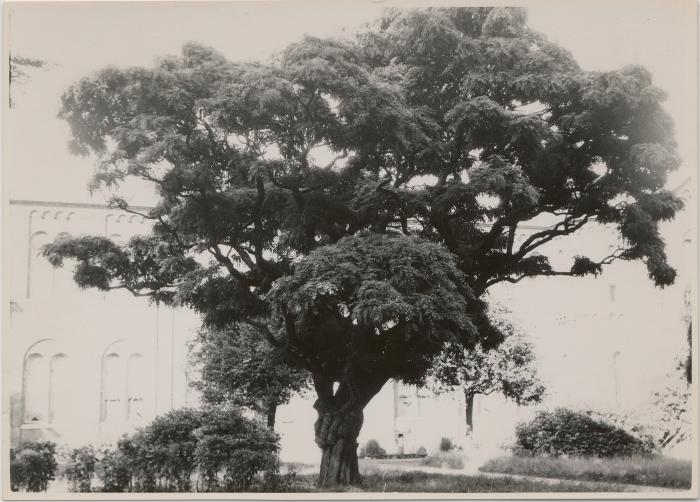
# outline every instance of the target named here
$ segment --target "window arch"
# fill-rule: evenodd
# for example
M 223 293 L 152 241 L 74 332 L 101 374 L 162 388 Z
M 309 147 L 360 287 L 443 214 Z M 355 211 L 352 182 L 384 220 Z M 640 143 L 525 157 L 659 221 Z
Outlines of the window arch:
M 142 353 L 129 340 L 119 340 L 108 347 L 102 359 L 101 408 L 101 421 L 107 425 L 125 422 L 142 422 L 146 414 L 146 407 L 149 401 L 149 382 L 146 359 Z
M 43 422 L 47 420 L 48 378 L 47 366 L 44 356 L 35 352 L 25 359 L 24 383 L 24 422 Z
M 69 402 L 71 381 L 68 357 L 65 353 L 58 351 L 54 340 L 46 339 L 38 342 L 29 348 L 24 358 L 23 371 L 23 419 L 25 423 L 50 423 L 66 420 L 70 407 Z

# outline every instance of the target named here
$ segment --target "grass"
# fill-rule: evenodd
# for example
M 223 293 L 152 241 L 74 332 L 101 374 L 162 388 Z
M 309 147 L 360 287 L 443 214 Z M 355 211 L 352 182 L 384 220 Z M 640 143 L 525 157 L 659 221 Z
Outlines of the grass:
M 614 483 L 623 483 L 679 489 L 691 489 L 692 469 L 691 461 L 680 460 L 659 456 L 639 456 L 604 459 L 598 458 L 566 458 L 505 456 L 490 460 L 479 469 L 484 472 L 490 472 L 527 475 L 559 479 L 566 479 L 588 481 L 600 481 Z
M 421 461 L 421 465 L 433 467 L 441 467 L 453 469 L 464 469 L 463 453 L 459 452 L 451 451 L 449 452 L 439 452 L 429 456 L 425 457 Z
M 585 483 L 573 483 L 565 481 L 555 482 L 546 482 L 506 478 L 494 478 L 482 475 L 469 476 L 465 475 L 439 474 L 411 471 L 384 471 L 380 472 L 362 474 L 362 487 L 341 487 L 322 489 L 316 487 L 317 475 L 303 475 L 297 476 L 297 481 L 289 492 L 396 492 L 419 493 L 500 493 L 523 492 L 580 492 L 623 491 L 625 487 L 613 485 L 604 489 L 597 485 L 589 485 Z

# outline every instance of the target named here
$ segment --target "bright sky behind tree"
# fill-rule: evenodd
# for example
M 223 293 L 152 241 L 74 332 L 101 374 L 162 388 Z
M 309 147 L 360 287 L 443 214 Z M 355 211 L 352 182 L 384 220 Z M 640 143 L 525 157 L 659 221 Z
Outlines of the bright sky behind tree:
M 5 47 L 15 55 L 45 60 L 50 65 L 44 70 L 31 71 L 31 81 L 14 90 L 16 106 L 6 118 L 4 185 L 6 195 L 13 199 L 20 199 L 104 202 L 108 197 L 100 193 L 90 197 L 86 189 L 93 165 L 91 160 L 70 155 L 67 148 L 68 126 L 56 117 L 62 92 L 74 81 L 105 66 L 150 65 L 157 56 L 179 53 L 183 42 L 195 41 L 212 46 L 232 60 L 265 60 L 305 34 L 322 37 L 345 36 L 355 28 L 379 16 L 384 8 L 398 4 L 387 2 L 287 2 L 109 3 L 27 3 L 10 5 Z M 641 64 L 651 71 L 657 85 L 668 92 L 667 108 L 675 121 L 683 167 L 671 177 L 670 186 L 684 181 L 695 168 L 696 145 L 695 140 L 696 81 L 695 4 L 690 1 L 549 1 L 529 4 L 529 24 L 571 52 L 585 70 L 610 70 L 629 64 Z M 132 204 L 151 204 L 150 187 L 130 186 L 125 195 Z M 425 6 L 428 2 L 401 2 L 402 6 Z M 453 2 L 448 5 L 469 5 L 464 2 Z

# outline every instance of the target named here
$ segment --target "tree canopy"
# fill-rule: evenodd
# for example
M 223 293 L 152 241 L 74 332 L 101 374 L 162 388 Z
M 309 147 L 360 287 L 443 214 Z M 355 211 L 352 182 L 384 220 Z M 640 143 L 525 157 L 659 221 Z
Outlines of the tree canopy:
M 273 346 L 283 348 L 291 364 L 310 370 L 318 396 L 317 442 L 325 448 L 321 482 L 356 482 L 355 438 L 361 424 L 361 404 L 390 377 L 418 380 L 444 342 L 496 346 L 503 337 L 488 319 L 483 295 L 491 285 L 539 276 L 596 274 L 614 260 L 643 260 L 653 281 L 661 287 L 672 283 L 676 272 L 668 265 L 657 222 L 672 218 L 682 203 L 664 187 L 667 173 L 680 165 L 670 119 L 662 107 L 664 92 L 653 86 L 650 72 L 636 65 L 608 72 L 583 71 L 569 53 L 527 27 L 524 9 L 494 8 L 394 10 L 354 37 L 342 40 L 307 37 L 290 45 L 270 63 L 236 63 L 208 47 L 186 44 L 181 55 L 162 57 L 150 68 L 106 68 L 73 84 L 63 95 L 60 115 L 71 126 L 73 151 L 100 159 L 92 188 L 112 186 L 130 176 L 150 181 L 158 187 L 159 203 L 144 216 L 154 222 L 152 234 L 118 245 L 102 237 L 74 237 L 47 246 L 46 254 L 56 266 L 65 258 L 77 258 L 76 281 L 83 287 L 122 288 L 167 304 L 188 306 L 201 313 L 206 326 L 224 328 L 238 322 L 252 327 Z M 553 239 L 567 236 L 592 223 L 613 225 L 623 241 L 608 257 L 576 256 L 569 269 L 555 270 L 537 249 Z M 545 216 L 553 223 L 517 242 L 517 225 Z M 113 205 L 134 213 L 123 199 L 114 198 Z M 405 264 L 407 272 L 391 268 L 393 259 Z M 354 399 L 360 386 L 365 399 Z

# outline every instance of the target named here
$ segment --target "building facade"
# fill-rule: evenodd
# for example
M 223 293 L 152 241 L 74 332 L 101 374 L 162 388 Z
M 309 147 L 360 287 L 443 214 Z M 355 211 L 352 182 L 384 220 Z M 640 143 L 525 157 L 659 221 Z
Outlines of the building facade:
M 38 253 L 41 246 L 63 235 L 104 235 L 118 241 L 150 230 L 143 218 L 114 211 L 100 205 L 26 201 L 11 201 L 6 219 L 5 238 L 8 243 L 5 269 L 10 305 L 5 337 L 4 384 L 10 400 L 11 443 L 15 445 L 23 441 L 45 439 L 73 445 L 108 442 L 170 409 L 193 404 L 197 401 L 188 383 L 187 343 L 194 335 L 198 326 L 197 318 L 189 312 L 151 305 L 145 299 L 135 298 L 123 291 L 104 293 L 93 290 L 80 290 L 71 279 L 71 264 L 56 270 Z

